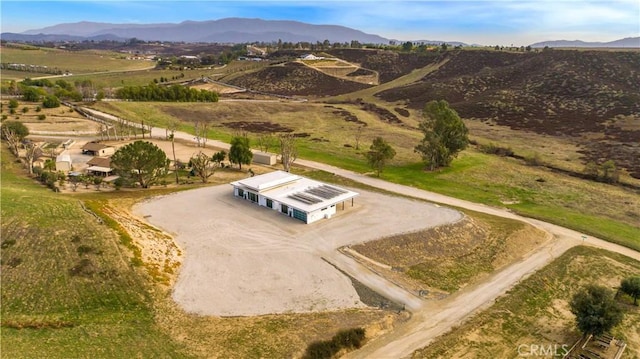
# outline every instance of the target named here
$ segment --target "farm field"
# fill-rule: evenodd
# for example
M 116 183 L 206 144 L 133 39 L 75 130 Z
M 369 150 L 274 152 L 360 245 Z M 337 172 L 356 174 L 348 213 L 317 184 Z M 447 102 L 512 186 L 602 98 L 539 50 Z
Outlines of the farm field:
M 583 246 L 578 246 L 568 251 L 546 267 L 525 280 L 512 289 L 508 294 L 498 299 L 492 306 L 436 340 L 425 348 L 415 352 L 412 358 L 451 358 L 455 357 L 476 358 L 518 357 L 518 345 L 525 345 L 524 349 L 528 350 L 531 344 L 550 346 L 556 346 L 560 355 L 564 354 L 562 344 L 569 348 L 582 336 L 575 327 L 573 315 L 570 311 L 568 302 L 573 294 L 584 285 L 595 283 L 611 288 L 618 286 L 621 279 L 640 273 L 640 261 L 606 251 Z M 628 346 L 622 358 L 638 358 L 640 351 L 640 311 L 629 298 L 623 297 L 618 300 L 625 312 L 625 319 L 619 327 L 613 329 L 612 333 L 615 337 L 624 339 Z
M 155 66 L 154 62 L 142 60 L 127 60 L 125 54 L 120 54 L 112 52 L 100 51 L 90 51 L 72 52 L 59 49 L 39 48 L 33 47 L 19 48 L 4 46 L 2 48 L 2 63 L 13 63 L 44 66 L 45 65 L 52 70 L 57 69 L 64 72 L 67 71 L 73 74 L 84 73 L 117 71 L 138 70 Z M 24 77 L 32 77 L 28 72 L 24 72 Z

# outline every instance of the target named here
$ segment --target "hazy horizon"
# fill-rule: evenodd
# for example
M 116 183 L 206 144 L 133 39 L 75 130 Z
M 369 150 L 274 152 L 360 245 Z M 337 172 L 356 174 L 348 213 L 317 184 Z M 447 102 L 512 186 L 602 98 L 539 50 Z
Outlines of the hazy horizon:
M 111 1 L 25 1 L 3 0 L 1 4 L 2 16 L 1 32 L 23 32 L 60 24 L 85 21 L 124 24 L 179 23 L 185 21 L 203 21 L 234 17 L 270 20 L 291 20 L 320 25 L 339 25 L 388 38 L 402 41 L 417 40 L 461 41 L 469 44 L 521 46 L 543 41 L 560 40 L 579 40 L 593 42 L 606 42 L 624 38 L 640 36 L 640 2 L 635 0 L 603 1 L 576 1 L 572 0 L 556 1 L 506 1 L 361 1 L 357 0 L 335 1 L 142 1 L 133 2 Z

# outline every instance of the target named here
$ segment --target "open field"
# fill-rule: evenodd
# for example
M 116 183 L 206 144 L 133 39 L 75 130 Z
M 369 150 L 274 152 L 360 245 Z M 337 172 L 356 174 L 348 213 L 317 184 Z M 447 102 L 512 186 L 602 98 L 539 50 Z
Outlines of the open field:
M 57 49 L 28 47 L 30 48 L 26 49 L 2 46 L 2 62 L 7 63 L 12 63 L 47 66 L 51 69 L 56 69 L 73 73 L 80 73 L 135 70 L 154 66 L 154 62 L 143 60 L 126 60 L 126 54 L 119 54 L 114 52 L 98 51 L 88 51 L 74 52 Z M 24 72 L 24 77 L 33 77 L 28 72 Z
M 29 130 L 31 134 L 35 134 L 49 132 L 67 132 L 71 134 L 75 132 L 79 134 L 86 133 L 96 134 L 98 127 L 96 123 L 88 120 L 83 116 L 65 106 L 54 108 L 42 108 L 42 103 L 36 103 L 19 101 L 19 105 L 16 110 L 16 114 L 12 115 L 9 113 L 8 100 L 3 100 L 1 114 L 8 116 L 7 120 L 16 120 L 22 122 Z M 45 119 L 39 119 L 39 115 L 44 115 Z M 22 112 L 26 108 L 28 112 Z M 36 109 L 40 107 L 39 111 Z
M 571 249 L 552 263 L 519 284 L 506 295 L 500 298 L 489 308 L 433 342 L 429 346 L 414 353 L 413 358 L 495 358 L 518 357 L 518 345 L 528 346 L 533 344 L 549 346 L 557 345 L 559 355 L 565 354 L 561 347 L 566 344 L 569 349 L 581 336 L 575 327 L 574 316 L 570 311 L 568 302 L 573 294 L 584 285 L 595 283 L 611 288 L 619 287 L 620 279 L 640 273 L 640 262 L 608 251 L 579 246 Z M 626 313 L 623 323 L 611 332 L 615 337 L 624 339 L 628 346 L 623 358 L 638 358 L 640 351 L 640 310 L 628 299 L 619 299 Z
M 330 164 L 363 173 L 370 172 L 363 155 L 374 137 L 381 135 L 396 148 L 397 155 L 381 175 L 383 179 L 494 206 L 511 208 L 519 213 L 566 226 L 634 248 L 640 248 L 639 224 L 640 198 L 635 190 L 584 180 L 547 170 L 543 167 L 527 166 L 523 161 L 480 153 L 472 148 L 463 152 L 448 168 L 433 172 L 425 172 L 412 149 L 420 138 L 418 131 L 412 129 L 420 118 L 411 117 L 403 119 L 407 126 L 396 126 L 380 120 L 374 113 L 363 110 L 358 105 L 346 104 L 327 105 L 305 103 L 221 102 L 210 104 L 98 103 L 96 108 L 136 121 L 145 118 L 162 127 L 172 119 L 183 121 L 182 130 L 192 132 L 192 120 L 210 120 L 212 125 L 208 136 L 228 142 L 239 129 L 229 127 L 239 123 L 280 126 L 282 130 L 310 135 L 297 139 L 300 157 Z M 362 128 L 360 150 L 355 150 L 355 134 L 360 124 L 349 121 L 335 112 L 338 108 L 344 110 L 368 125 Z M 548 147 L 564 151 L 570 145 L 550 141 Z M 249 136 L 255 145 L 258 134 L 255 129 Z

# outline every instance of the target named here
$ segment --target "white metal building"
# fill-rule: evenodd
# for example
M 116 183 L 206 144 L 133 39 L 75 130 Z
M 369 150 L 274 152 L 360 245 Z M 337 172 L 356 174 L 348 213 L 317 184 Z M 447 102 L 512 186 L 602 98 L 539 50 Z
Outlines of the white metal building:
M 300 220 L 308 224 L 324 218 L 329 218 L 336 213 L 336 206 L 342 204 L 344 209 L 344 202 L 351 200 L 351 204 L 353 207 L 353 199 L 360 194 L 346 189 L 282 171 L 276 171 L 240 180 L 230 183 L 234 188 L 234 196 L 242 198 Z

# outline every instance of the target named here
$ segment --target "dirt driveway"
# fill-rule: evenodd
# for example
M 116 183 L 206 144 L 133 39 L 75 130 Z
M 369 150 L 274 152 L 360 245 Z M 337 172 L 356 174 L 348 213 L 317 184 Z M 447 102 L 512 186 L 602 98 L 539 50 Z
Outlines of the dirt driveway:
M 335 260 L 340 254 L 335 250 L 342 246 L 371 240 L 401 232 L 413 231 L 456 221 L 463 217 L 460 213 L 449 208 L 439 207 L 419 201 L 361 191 L 352 208 L 350 202 L 332 218 L 308 225 L 265 208 L 233 197 L 231 185 L 223 185 L 182 192 L 144 202 L 134 208 L 134 213 L 174 235 L 176 241 L 186 254 L 172 297 L 187 311 L 204 315 L 245 316 L 273 313 L 321 311 L 363 306 L 349 279 L 322 258 Z

